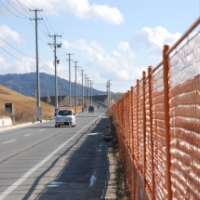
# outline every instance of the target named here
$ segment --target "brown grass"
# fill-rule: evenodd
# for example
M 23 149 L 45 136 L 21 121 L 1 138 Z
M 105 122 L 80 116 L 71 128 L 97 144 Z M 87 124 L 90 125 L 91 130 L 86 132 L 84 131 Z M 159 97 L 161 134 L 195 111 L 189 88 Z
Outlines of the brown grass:
M 37 107 L 37 99 L 33 97 L 28 97 L 14 91 L 8 88 L 1 85 L 0 86 L 0 116 L 11 116 L 15 123 L 19 123 L 36 121 Z M 54 115 L 55 107 L 46 103 L 42 101 L 40 101 L 40 106 L 42 107 L 42 111 L 43 119 L 45 120 L 49 120 L 54 118 Z M 5 111 L 5 103 L 13 103 L 14 107 L 14 114 L 10 114 Z M 82 112 L 82 108 L 80 105 L 77 109 L 77 113 Z M 59 107 L 59 109 L 65 109 L 68 107 L 64 106 L 63 107 Z M 75 110 L 74 106 L 71 108 Z
M 12 90 L 1 85 L 0 86 L 0 115 L 12 116 L 12 118 L 14 117 L 16 122 L 20 122 L 35 121 L 36 119 L 37 104 L 37 100 L 36 99 L 32 97 L 28 97 L 18 93 Z M 54 107 L 48 104 L 41 101 L 40 100 L 40 104 L 42 108 L 43 118 L 44 119 L 53 119 L 54 115 Z M 13 103 L 14 107 L 14 115 L 9 114 L 5 112 L 5 103 Z

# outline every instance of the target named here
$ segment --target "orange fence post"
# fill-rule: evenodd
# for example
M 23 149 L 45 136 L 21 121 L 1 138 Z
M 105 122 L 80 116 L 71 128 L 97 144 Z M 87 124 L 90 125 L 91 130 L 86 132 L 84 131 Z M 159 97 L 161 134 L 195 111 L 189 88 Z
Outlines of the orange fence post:
M 139 124 L 139 111 L 138 113 L 139 109 L 139 80 L 137 80 L 137 130 L 138 132 Z M 138 170 L 139 168 L 138 169 L 139 165 L 138 167 L 139 153 L 139 135 L 137 131 L 137 160 L 136 161 Z
M 134 138 L 133 131 L 134 127 L 133 120 L 133 109 L 134 111 L 133 106 L 133 86 L 131 86 L 131 91 L 130 92 L 131 98 L 130 96 L 131 106 L 131 159 L 134 160 L 133 157 L 133 136 Z
M 131 105 L 131 125 L 132 123 L 131 130 L 131 163 L 132 161 L 131 165 L 132 163 L 131 170 L 131 181 L 132 179 L 131 184 L 132 182 L 131 189 L 131 199 L 135 198 L 134 197 L 134 183 L 135 185 L 134 178 L 134 141 L 133 143 L 134 139 L 134 134 L 133 136 L 134 131 L 133 116 L 134 112 L 133 114 L 134 111 L 133 106 L 134 101 L 133 103 L 133 86 L 131 86 L 131 93 L 130 91 L 131 99 L 130 97 Z
M 145 173 L 146 169 L 145 171 L 146 161 L 146 114 L 145 109 L 146 111 L 145 106 L 145 85 L 146 73 L 147 72 L 143 71 L 143 181 L 144 187 L 143 185 L 144 189 L 143 191 L 144 197 L 143 195 L 144 200 L 146 199 L 146 194 L 145 190 L 146 180 Z
M 167 180 L 168 200 L 171 200 L 172 198 L 171 184 L 170 167 L 171 166 L 170 161 L 170 124 L 169 107 L 169 70 L 169 64 L 168 59 L 169 61 L 169 55 L 166 55 L 166 53 L 169 49 L 169 46 L 167 45 L 164 46 L 163 54 L 163 58 L 164 76 L 164 102 L 165 116 L 165 120 L 166 138 L 166 163 L 167 169 L 166 176 Z
M 154 172 L 154 163 L 153 148 L 153 137 L 152 122 L 153 124 L 152 120 L 153 116 L 152 115 L 152 90 L 153 82 L 152 84 L 153 79 L 152 78 L 152 74 L 153 68 L 151 67 L 148 68 L 149 88 L 149 102 L 150 110 L 149 108 L 150 115 L 149 113 L 150 117 L 150 133 L 151 149 L 151 164 L 152 172 L 151 176 L 152 180 L 152 200 L 156 199 L 155 198 L 155 192 L 154 194 L 155 187 Z
M 129 126 L 130 124 L 129 131 L 129 147 L 130 159 L 132 154 L 131 148 L 132 149 L 131 141 L 132 135 L 132 104 L 131 99 L 132 101 L 131 95 L 131 91 L 129 91 Z

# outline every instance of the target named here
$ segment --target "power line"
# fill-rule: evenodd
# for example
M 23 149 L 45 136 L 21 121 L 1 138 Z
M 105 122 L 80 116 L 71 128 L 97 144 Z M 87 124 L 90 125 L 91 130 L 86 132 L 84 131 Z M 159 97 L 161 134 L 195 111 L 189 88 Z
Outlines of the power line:
M 42 21 L 48 33 L 49 36 L 50 32 L 46 23 L 44 19 L 43 21 Z
M 54 33 L 55 33 L 55 32 L 51 25 L 50 24 L 46 15 L 45 12 L 43 12 L 46 20 L 49 25 L 49 26 Z
M 2 47 L 0 47 L 2 50 L 15 59 L 25 63 L 33 63 L 33 60 L 32 62 L 24 61 L 16 57 L 7 51 Z
M 44 42 L 42 38 L 39 36 L 38 37 L 42 43 L 46 45 L 47 43 L 48 42 Z M 31 22 L 32 26 L 34 27 L 32 20 Z M 40 29 L 40 28 L 39 27 L 39 29 Z
M 27 12 L 27 14 L 31 16 L 32 17 L 33 17 L 28 11 L 29 8 L 24 6 L 25 5 L 23 5 L 17 0 L 16 0 L 19 5 L 20 3 L 20 7 L 26 12 Z M 24 7 L 25 7 L 25 8 L 24 9 Z
M 42 30 L 39 28 L 48 39 L 49 31 L 47 30 L 48 33 L 46 33 L 42 24 L 43 23 L 40 23 L 41 25 Z
M 16 8 L 16 4 L 15 4 L 9 0 L 6 1 L 19 13 L 26 18 L 29 18 L 21 12 Z
M 9 9 L 1 2 L 0 2 L 4 8 L 14 15 L 16 17 L 21 19 L 25 19 L 27 18 L 23 18 L 18 16 Z
M 43 68 L 44 66 L 48 68 L 52 71 L 54 72 L 54 70 L 50 68 L 47 64 L 44 63 L 44 60 L 43 62 L 40 58 L 39 60 L 42 65 L 43 63 Z
M 24 53 L 17 49 L 13 46 L 7 42 L 1 37 L 0 38 L 2 40 L 12 48 L 24 55 L 31 58 L 35 59 L 35 58 L 28 55 Z
M 25 0 L 27 4 L 29 4 L 31 7 L 36 8 L 34 6 L 30 4 L 27 0 Z

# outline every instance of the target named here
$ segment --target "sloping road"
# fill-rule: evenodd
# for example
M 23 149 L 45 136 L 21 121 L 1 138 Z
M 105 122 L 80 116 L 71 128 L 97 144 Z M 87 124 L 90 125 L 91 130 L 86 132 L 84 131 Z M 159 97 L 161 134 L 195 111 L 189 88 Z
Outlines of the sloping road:
M 54 128 L 54 121 L 28 126 L 23 128 L 19 128 L 5 131 L 0 133 L 0 200 L 33 199 L 88 199 L 100 199 L 106 196 L 114 199 L 114 186 L 113 179 L 115 164 L 112 165 L 112 157 L 109 161 L 109 144 L 103 140 L 103 134 L 106 130 L 106 126 L 110 120 L 104 115 L 105 109 L 98 109 L 93 113 L 82 113 L 77 116 L 77 126 L 74 128 L 63 127 L 59 128 Z

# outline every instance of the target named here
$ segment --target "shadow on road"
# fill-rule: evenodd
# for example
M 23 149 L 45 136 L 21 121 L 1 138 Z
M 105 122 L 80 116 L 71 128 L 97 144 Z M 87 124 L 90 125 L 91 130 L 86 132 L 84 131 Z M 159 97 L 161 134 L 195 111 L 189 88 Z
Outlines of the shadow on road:
M 92 128 L 83 133 L 80 133 L 76 138 L 72 145 L 67 147 L 64 153 L 54 160 L 47 170 L 43 172 L 40 176 L 38 176 L 31 188 L 23 199 L 29 199 L 39 182 L 45 175 L 50 170 L 51 170 L 62 156 L 67 156 L 65 164 L 61 171 L 53 181 L 45 186 L 45 190 L 41 193 L 34 199 L 42 200 L 46 199 L 51 200 L 55 199 L 78 200 L 92 200 L 107 199 L 106 197 L 109 193 L 113 193 L 112 184 L 114 184 L 114 180 L 110 180 L 112 174 L 112 178 L 115 171 L 111 170 L 115 167 L 111 159 L 110 161 L 108 154 L 111 150 L 110 143 L 104 141 L 103 136 L 108 130 L 107 126 L 109 123 L 109 118 L 101 118 L 98 122 L 93 124 Z

